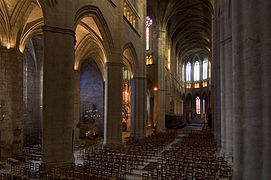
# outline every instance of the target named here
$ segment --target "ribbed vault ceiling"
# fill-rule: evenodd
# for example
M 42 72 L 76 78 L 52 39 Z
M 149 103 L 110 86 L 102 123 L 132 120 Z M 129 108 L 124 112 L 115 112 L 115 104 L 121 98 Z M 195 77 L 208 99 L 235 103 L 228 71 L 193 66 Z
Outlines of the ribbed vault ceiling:
M 180 64 L 188 58 L 195 55 L 199 55 L 210 59 L 211 55 L 212 29 L 213 0 L 150 0 L 149 3 L 152 12 L 159 28 L 166 29 L 168 33 L 168 43 L 171 43 L 171 48 L 175 48 L 179 60 L 182 61 Z

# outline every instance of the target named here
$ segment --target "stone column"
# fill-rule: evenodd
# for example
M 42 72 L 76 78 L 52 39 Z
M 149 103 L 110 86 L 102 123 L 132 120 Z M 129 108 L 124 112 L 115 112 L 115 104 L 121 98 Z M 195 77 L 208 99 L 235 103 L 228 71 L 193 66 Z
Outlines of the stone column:
M 178 97 L 176 97 L 176 103 L 177 101 L 176 110 L 177 115 L 180 115 L 181 114 L 180 109 L 181 105 L 180 107 L 180 99 L 179 101 Z
M 184 115 L 184 113 L 183 112 L 185 111 L 183 111 L 184 107 L 183 103 L 184 105 L 183 100 L 181 100 L 180 103 L 180 115 Z
M 138 138 L 142 138 L 146 136 L 146 78 L 144 77 L 133 77 L 133 79 L 131 79 L 131 137 Z
M 203 109 L 203 98 L 201 96 L 200 101 L 200 108 L 201 118 L 203 121 L 203 112 L 204 114 Z
M 155 126 L 154 125 L 154 97 L 153 93 L 151 93 L 150 102 L 150 118 L 149 116 L 151 127 Z
M 220 59 L 219 61 L 220 53 L 220 46 L 219 48 L 220 42 L 220 35 L 219 37 L 220 29 L 220 19 L 219 21 L 220 12 L 219 8 L 220 6 L 219 1 L 214 1 L 215 5 L 215 10 L 213 22 L 214 22 L 213 29 L 213 48 L 214 46 L 213 52 L 212 73 L 212 78 L 213 88 L 212 86 L 213 94 L 212 98 L 213 104 L 213 115 L 214 129 L 215 139 L 219 147 L 221 144 L 221 99 L 220 88 L 221 90 L 220 83 Z
M 123 82 L 123 65 L 122 63 L 114 62 L 107 62 L 105 66 L 106 71 L 105 76 L 106 76 L 105 87 L 105 102 L 104 123 L 104 145 L 120 145 L 122 142 L 122 103 L 123 96 L 122 98 Z M 119 59 L 121 59 L 121 55 L 119 55 Z
M 14 49 L 9 49 L 0 46 L 0 101 L 1 109 L 0 107 L 1 121 L 3 113 L 5 116 L 4 120 L 0 122 L 0 150 L 1 152 L 0 157 L 4 158 L 8 158 L 14 154 L 22 154 L 23 138 L 23 56 L 18 50 Z
M 155 113 L 157 114 L 156 119 L 157 117 L 156 123 L 157 121 L 157 130 L 161 132 L 165 131 L 166 130 L 165 125 L 165 94 L 166 96 L 165 83 L 166 79 L 165 78 L 165 73 L 166 49 L 166 31 L 164 30 L 159 30 L 158 41 L 158 62 L 157 60 L 158 66 L 158 89 L 156 93 L 157 95 L 157 110 Z
M 271 55 L 271 22 L 269 18 L 271 15 L 271 1 L 253 0 L 242 0 L 238 1 L 232 1 L 232 49 L 233 57 L 232 62 L 233 70 L 233 121 L 234 127 L 233 131 L 234 139 L 234 168 L 233 166 L 234 179 L 243 180 L 241 179 L 252 180 L 256 179 L 267 180 L 271 179 L 271 158 L 270 154 L 271 150 L 271 124 L 270 120 L 271 114 L 271 106 L 270 102 L 271 94 L 271 63 L 270 59 Z
M 196 112 L 196 101 L 195 97 L 197 96 L 192 97 L 192 99 L 190 109 L 192 109 L 192 110 L 191 114 L 190 112 L 191 116 L 190 120 L 194 120 L 193 121 L 195 120 L 195 116 L 194 112 Z
M 221 144 L 222 148 L 221 151 L 221 155 L 224 156 L 224 151 L 226 147 L 226 128 L 225 107 L 225 84 L 226 74 L 225 61 L 228 61 L 224 58 L 226 58 L 225 49 L 223 42 L 223 41 L 225 38 L 225 21 L 227 14 L 227 10 L 226 12 L 227 7 L 225 7 L 226 3 L 224 3 L 224 0 L 220 0 L 220 4 L 219 9 L 220 9 L 219 20 L 220 30 L 219 47 L 220 52 L 219 55 L 218 59 L 220 62 L 220 85 L 221 89 L 220 87 L 221 114 Z
M 44 42 L 44 55 L 43 96 L 43 136 L 42 147 L 43 161 L 47 167 L 63 165 L 69 164 L 74 162 L 72 142 L 72 138 L 74 121 L 74 52 L 75 34 L 73 30 L 47 26 L 43 26 Z
M 221 64 L 223 75 L 221 81 L 223 84 L 223 90 L 221 90 L 223 94 L 221 95 L 223 104 L 223 114 L 221 111 L 222 117 L 222 126 L 223 124 L 222 130 L 223 134 L 222 139 L 222 151 L 225 158 L 229 163 L 232 163 L 233 141 L 232 132 L 233 128 L 232 119 L 232 41 L 231 18 L 231 7 L 228 0 L 223 0 L 221 7 L 221 16 L 220 14 L 221 21 L 221 35 L 220 44 L 221 54 L 220 59 L 222 60 Z
M 75 70 L 74 75 L 75 75 L 74 82 L 75 86 L 74 84 L 74 129 L 73 127 L 74 131 L 74 138 L 75 142 L 79 141 L 79 128 L 77 126 L 80 120 L 80 72 L 79 70 Z

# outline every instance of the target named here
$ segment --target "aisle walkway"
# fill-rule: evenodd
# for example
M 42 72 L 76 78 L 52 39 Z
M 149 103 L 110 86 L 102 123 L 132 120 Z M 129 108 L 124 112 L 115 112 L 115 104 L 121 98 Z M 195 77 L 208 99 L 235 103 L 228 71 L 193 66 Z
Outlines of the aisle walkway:
M 162 157 L 162 153 L 163 153 L 169 150 L 173 144 L 174 144 L 178 143 L 181 139 L 183 137 L 187 136 L 187 134 L 191 132 L 193 130 L 201 130 L 201 126 L 188 126 L 180 130 L 176 130 L 178 131 L 178 134 L 175 139 L 162 150 L 157 154 L 150 159 L 148 159 L 146 163 L 145 161 L 143 166 L 139 166 L 138 169 L 134 169 L 131 175 L 127 175 L 126 179 L 131 180 L 141 180 L 142 178 L 142 174 L 148 172 L 148 168 L 154 168 L 151 166 L 154 166 L 157 161 L 158 163 L 158 159 Z

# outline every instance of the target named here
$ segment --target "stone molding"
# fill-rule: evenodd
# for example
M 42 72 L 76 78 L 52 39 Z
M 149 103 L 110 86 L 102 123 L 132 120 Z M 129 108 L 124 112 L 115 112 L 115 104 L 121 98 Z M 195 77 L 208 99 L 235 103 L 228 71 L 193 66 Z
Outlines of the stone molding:
M 144 80 L 147 78 L 145 77 L 134 77 L 131 79 Z
M 54 33 L 65 34 L 73 36 L 75 40 L 75 31 L 70 29 L 66 29 L 58 27 L 54 27 L 46 25 L 44 25 L 43 27 L 42 25 L 42 30 L 45 31 L 51 32 Z
M 221 41 L 220 42 L 223 47 L 225 44 L 232 43 L 232 36 L 229 37 Z
M 124 67 L 124 64 L 121 62 L 106 62 L 105 65 L 108 66 L 115 66 Z
M 113 6 L 111 7 L 116 8 L 117 7 L 115 3 L 111 0 L 108 0 L 108 2 Z

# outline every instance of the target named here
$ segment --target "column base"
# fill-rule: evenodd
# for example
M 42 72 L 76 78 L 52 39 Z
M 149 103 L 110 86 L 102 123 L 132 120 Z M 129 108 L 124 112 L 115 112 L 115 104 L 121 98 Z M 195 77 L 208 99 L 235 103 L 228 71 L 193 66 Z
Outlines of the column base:
M 147 136 L 141 135 L 131 135 L 131 137 L 129 138 L 136 139 L 142 139 L 146 137 Z
M 226 162 L 227 160 L 227 163 L 231 166 L 233 166 L 233 153 L 223 151 L 222 149 L 219 154 L 219 156 L 223 157 L 225 160 Z
M 156 132 L 162 132 L 162 133 L 167 131 L 167 129 L 165 128 L 160 128 L 158 126 Z
M 20 144 L 3 144 L 1 145 L 0 146 L 0 153 L 1 151 L 0 157 L 4 159 L 10 158 L 11 157 L 15 155 L 21 155 L 22 153 L 22 145 Z
M 45 171 L 44 172 L 48 171 L 53 168 L 59 167 L 64 168 L 69 168 L 74 166 L 75 165 L 73 161 L 69 162 L 54 162 L 48 163 L 42 162 L 41 164 L 41 168 L 40 166 L 41 171 Z
M 232 167 L 233 163 L 233 154 L 231 153 L 225 153 L 224 156 L 225 161 L 227 161 L 229 165 L 231 165 Z
M 107 140 L 103 142 L 103 146 L 108 147 L 109 147 L 112 146 L 110 147 L 115 146 L 122 146 L 123 144 L 122 145 L 122 140 L 118 139 L 109 139 L 111 140 Z

